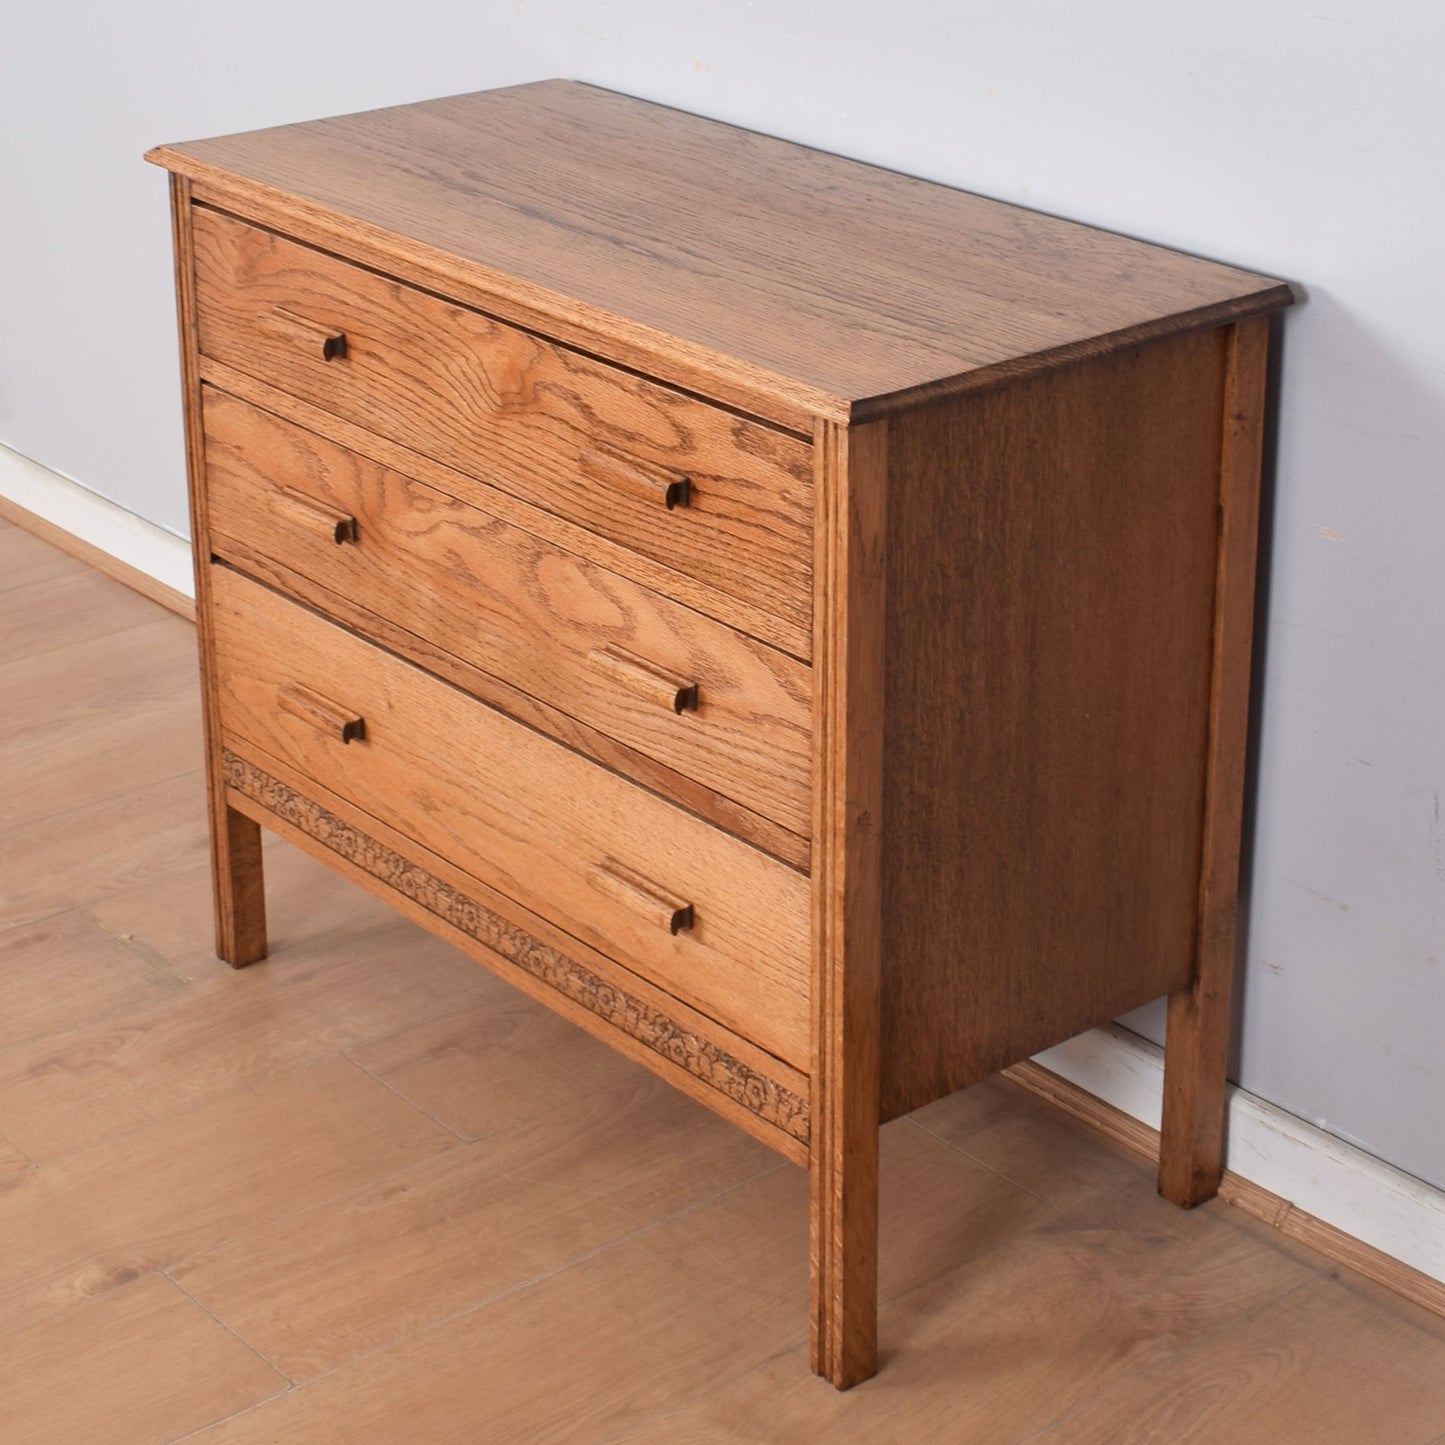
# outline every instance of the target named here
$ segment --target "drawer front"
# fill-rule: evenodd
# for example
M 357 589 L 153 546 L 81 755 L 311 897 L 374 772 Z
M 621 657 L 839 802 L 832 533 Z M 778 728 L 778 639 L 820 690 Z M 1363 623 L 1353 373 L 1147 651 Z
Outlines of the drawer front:
M 212 567 L 215 673 L 224 742 L 235 751 L 275 757 L 799 1069 L 808 1067 L 808 886 L 806 877 L 261 585 L 222 567 Z
M 232 542 L 270 559 L 805 837 L 810 830 L 810 669 L 796 660 L 554 545 L 244 402 L 206 387 L 203 407 L 212 544 L 224 556 Z
M 194 212 L 197 323 L 201 353 L 431 458 L 503 489 L 808 632 L 811 614 L 811 448 L 809 444 L 255 227 L 199 207 Z

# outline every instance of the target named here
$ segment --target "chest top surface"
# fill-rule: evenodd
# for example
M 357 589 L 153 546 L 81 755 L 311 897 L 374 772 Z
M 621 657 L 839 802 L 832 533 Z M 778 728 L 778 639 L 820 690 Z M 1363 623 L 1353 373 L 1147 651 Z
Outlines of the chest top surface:
M 794 395 L 820 413 L 854 419 L 1014 372 L 1288 304 L 1288 287 L 1264 277 L 582 84 L 553 80 L 158 148 L 149 158 L 194 181 L 310 217 L 342 218 L 385 254 L 446 258 L 482 287 L 522 285 L 532 305 L 601 334 L 619 323 L 680 343 L 697 356 Z

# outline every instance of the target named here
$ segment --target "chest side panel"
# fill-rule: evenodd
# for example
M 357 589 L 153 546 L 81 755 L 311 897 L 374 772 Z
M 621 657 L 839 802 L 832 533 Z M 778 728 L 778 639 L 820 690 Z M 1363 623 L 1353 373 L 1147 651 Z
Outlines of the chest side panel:
M 1224 333 L 1214 329 L 1133 350 L 896 418 L 890 442 L 885 770 L 883 1061 L 884 1117 L 893 1117 L 1187 982 L 1194 948 L 1216 547 Z

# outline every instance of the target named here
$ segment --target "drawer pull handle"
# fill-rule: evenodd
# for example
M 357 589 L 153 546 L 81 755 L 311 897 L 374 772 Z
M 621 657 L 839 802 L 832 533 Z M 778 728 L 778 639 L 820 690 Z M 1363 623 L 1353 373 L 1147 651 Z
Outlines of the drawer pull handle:
M 685 929 L 692 929 L 695 921 L 693 904 L 667 892 L 664 888 L 631 869 L 610 858 L 589 869 L 592 882 L 601 891 L 617 899 L 668 930 L 673 936 Z
M 329 533 L 337 545 L 358 542 L 357 520 L 354 516 L 340 512 L 292 488 L 279 488 L 279 494 L 292 511 L 298 514 L 310 524 L 318 524 Z
M 692 499 L 692 482 L 687 475 L 667 468 L 655 466 L 606 451 L 586 451 L 579 458 L 583 473 L 595 480 L 602 481 L 631 496 L 647 502 L 661 503 L 669 510 L 690 506 Z
M 318 323 L 283 308 L 278 307 L 258 318 L 262 328 L 281 340 L 296 344 L 327 362 L 345 358 L 347 354 L 347 340 L 344 331 Z
M 696 711 L 699 704 L 699 684 L 610 644 L 589 652 L 589 660 L 617 683 L 636 695 L 669 708 L 679 715 L 685 711 Z
M 292 683 L 279 689 L 279 706 L 282 711 L 314 727 L 319 731 L 345 744 L 366 739 L 365 720 L 310 689 Z

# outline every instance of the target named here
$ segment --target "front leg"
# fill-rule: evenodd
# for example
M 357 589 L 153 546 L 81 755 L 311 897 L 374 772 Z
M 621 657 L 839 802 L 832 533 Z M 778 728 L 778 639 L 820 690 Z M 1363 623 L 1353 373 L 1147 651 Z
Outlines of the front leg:
M 881 881 L 883 801 L 884 531 L 887 470 L 887 423 L 844 429 L 820 423 L 816 440 L 814 660 L 815 764 L 812 899 L 811 1240 L 812 1368 L 842 1390 L 870 1377 L 876 1370 L 878 1250 L 878 1135 L 880 1120 L 880 1007 L 883 940 Z
M 211 858 L 217 955 L 234 967 L 240 968 L 265 958 L 268 952 L 260 826 L 226 804 L 223 797 L 216 797 L 211 810 Z
M 876 1371 L 878 1257 L 878 1128 L 876 1099 L 871 1111 L 858 1107 L 856 1080 L 848 1080 L 849 1062 L 846 1058 L 814 1099 L 810 1168 L 810 1276 L 812 1300 L 812 1369 L 843 1390 L 871 1377 Z

